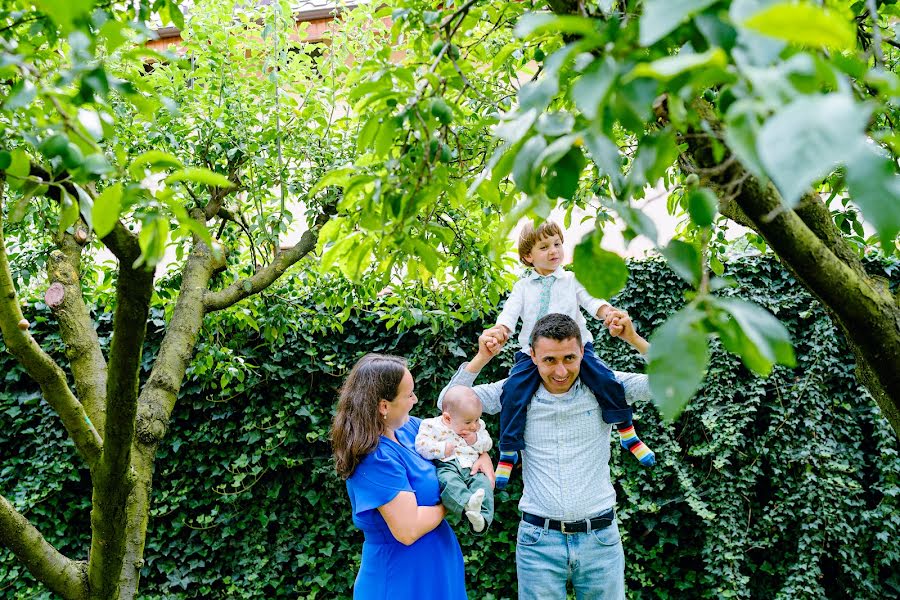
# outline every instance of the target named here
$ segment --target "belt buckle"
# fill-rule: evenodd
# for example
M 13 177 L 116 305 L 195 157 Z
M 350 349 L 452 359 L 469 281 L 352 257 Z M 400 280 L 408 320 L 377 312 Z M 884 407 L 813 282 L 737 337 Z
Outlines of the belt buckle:
M 560 532 L 566 535 L 569 535 L 577 533 L 576 531 L 568 531 L 566 528 L 567 523 L 562 521 L 560 521 Z

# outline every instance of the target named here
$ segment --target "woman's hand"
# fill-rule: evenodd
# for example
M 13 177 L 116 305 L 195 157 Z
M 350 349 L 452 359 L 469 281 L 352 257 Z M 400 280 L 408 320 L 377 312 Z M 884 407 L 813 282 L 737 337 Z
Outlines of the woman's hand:
M 482 453 L 473 465 L 470 473 L 473 475 L 479 472 L 484 473 L 490 483 L 492 490 L 495 486 L 495 476 L 493 463 L 488 453 Z

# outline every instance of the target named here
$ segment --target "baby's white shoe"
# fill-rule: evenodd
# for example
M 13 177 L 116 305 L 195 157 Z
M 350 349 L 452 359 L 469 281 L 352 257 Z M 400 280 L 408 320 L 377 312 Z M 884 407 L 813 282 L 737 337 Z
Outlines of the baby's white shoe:
M 483 489 L 478 489 L 471 495 L 469 499 L 466 503 L 464 508 L 466 512 L 472 511 L 470 512 L 480 513 L 485 493 Z
M 476 533 L 481 533 L 485 528 L 486 524 L 485 520 L 482 515 L 478 512 L 474 511 L 466 511 L 465 516 L 467 517 Z M 483 496 L 483 491 L 479 489 L 482 493 Z

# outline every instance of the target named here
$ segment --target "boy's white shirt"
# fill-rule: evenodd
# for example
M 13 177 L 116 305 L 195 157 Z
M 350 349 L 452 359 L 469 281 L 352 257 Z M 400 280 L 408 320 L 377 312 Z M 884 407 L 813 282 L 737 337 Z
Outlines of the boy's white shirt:
M 516 282 L 496 322 L 508 328 L 511 335 L 515 333 L 517 322 L 522 319 L 522 328 L 517 338 L 522 352 L 527 354 L 530 350 L 530 337 L 538 316 L 542 286 L 539 281 L 540 275 L 534 270 Z M 547 313 L 560 313 L 571 317 L 579 325 L 583 345 L 594 340 L 593 336 L 587 328 L 586 321 L 580 309 L 582 308 L 594 317 L 601 307 L 609 304 L 606 300 L 593 298 L 577 280 L 573 273 L 559 267 L 550 275 L 557 278 L 551 287 L 550 301 Z
M 470 445 L 444 422 L 441 416 L 422 420 L 415 442 L 416 451 L 426 459 L 447 461 L 456 458 L 462 468 L 471 467 L 481 454 L 489 451 L 492 447 L 492 440 L 486 429 L 484 421 L 479 418 L 475 444 Z M 447 442 L 455 444 L 456 448 L 450 456 L 444 456 Z

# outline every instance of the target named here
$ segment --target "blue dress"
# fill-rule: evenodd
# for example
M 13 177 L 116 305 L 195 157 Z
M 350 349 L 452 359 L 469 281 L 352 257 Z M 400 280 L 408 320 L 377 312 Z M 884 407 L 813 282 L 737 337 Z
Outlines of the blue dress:
M 361 565 L 354 587 L 353 600 L 466 600 L 463 559 L 461 549 L 455 535 L 446 520 L 408 547 L 395 539 L 377 508 L 391 501 L 402 491 L 415 492 L 418 506 L 433 506 L 440 503 L 440 492 L 435 468 L 431 462 L 422 458 L 415 450 L 415 438 L 422 420 L 411 416 L 409 422 L 395 432 L 400 444 L 382 436 L 376 449 L 364 457 L 346 484 L 352 507 L 353 522 L 365 535 Z

